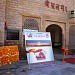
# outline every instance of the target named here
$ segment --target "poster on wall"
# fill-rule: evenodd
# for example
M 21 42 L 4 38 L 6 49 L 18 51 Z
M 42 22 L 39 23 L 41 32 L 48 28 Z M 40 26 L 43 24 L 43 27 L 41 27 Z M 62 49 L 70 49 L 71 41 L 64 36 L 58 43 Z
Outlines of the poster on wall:
M 28 63 L 36 63 L 40 62 L 53 61 L 54 59 L 52 47 L 51 37 L 49 32 L 25 32 L 25 43 L 26 47 L 27 57 Z

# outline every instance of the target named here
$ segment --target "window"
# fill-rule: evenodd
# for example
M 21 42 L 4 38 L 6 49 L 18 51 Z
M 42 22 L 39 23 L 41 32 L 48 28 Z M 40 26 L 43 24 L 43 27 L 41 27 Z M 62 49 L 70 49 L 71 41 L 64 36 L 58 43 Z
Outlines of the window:
M 29 19 L 31 18 L 27 19 L 24 21 L 24 24 L 23 29 L 27 29 L 38 30 L 38 22 L 34 19 Z
M 19 30 L 9 29 L 8 28 L 7 33 L 6 40 L 19 40 Z

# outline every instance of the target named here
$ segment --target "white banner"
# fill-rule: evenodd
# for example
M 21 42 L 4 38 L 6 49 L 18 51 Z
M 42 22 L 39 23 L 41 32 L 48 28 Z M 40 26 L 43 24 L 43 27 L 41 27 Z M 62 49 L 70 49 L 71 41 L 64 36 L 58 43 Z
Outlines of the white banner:
M 28 31 L 33 31 L 38 32 L 38 30 L 34 30 L 28 29 L 23 29 L 23 35 L 25 35 L 25 32 Z
M 49 32 L 25 32 L 25 42 L 27 55 L 28 63 L 35 63 L 49 61 L 53 61 L 54 59 L 52 47 L 51 37 Z

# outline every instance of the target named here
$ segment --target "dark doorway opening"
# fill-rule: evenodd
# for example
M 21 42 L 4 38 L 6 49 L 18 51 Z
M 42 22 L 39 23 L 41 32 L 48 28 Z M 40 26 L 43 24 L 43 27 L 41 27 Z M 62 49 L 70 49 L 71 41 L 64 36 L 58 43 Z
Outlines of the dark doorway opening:
M 62 47 L 62 31 L 61 27 L 55 24 L 53 24 L 49 25 L 46 29 L 46 32 L 50 32 L 51 34 L 52 45 L 53 49 L 58 49 Z

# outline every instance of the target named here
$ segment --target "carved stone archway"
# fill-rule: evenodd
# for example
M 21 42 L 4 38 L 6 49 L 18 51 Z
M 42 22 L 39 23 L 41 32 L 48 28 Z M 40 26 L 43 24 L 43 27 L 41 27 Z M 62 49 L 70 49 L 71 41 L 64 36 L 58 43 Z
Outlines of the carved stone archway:
M 55 24 L 53 24 L 49 25 L 46 29 L 46 31 L 51 33 L 51 36 L 53 47 L 58 47 L 56 48 L 61 47 L 62 47 L 62 30 L 60 26 Z

